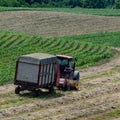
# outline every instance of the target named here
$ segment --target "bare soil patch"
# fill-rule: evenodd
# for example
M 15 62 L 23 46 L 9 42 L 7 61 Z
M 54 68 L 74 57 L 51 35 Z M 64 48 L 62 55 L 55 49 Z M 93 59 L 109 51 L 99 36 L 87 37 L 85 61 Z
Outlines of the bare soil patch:
M 3 30 L 7 30 L 21 32 L 31 34 L 36 34 L 44 36 L 58 36 L 77 35 L 82 34 L 99 32 L 110 31 L 120 31 L 120 17 L 114 17 L 98 16 L 92 15 L 76 14 L 68 13 L 52 12 L 34 11 L 10 11 L 8 12 L 0 12 L 0 29 Z

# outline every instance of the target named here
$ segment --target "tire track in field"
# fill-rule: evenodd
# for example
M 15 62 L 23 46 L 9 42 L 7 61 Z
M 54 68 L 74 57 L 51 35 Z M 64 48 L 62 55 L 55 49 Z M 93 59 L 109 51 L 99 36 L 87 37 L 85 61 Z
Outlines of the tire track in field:
M 115 59 L 112 60 L 106 63 L 99 66 L 96 66 L 85 69 L 80 71 L 81 73 L 81 77 L 88 76 L 92 74 L 96 74 L 96 77 L 99 73 L 104 72 L 106 72 L 114 68 L 119 67 L 120 67 L 120 48 L 113 48 L 118 51 L 118 54 Z

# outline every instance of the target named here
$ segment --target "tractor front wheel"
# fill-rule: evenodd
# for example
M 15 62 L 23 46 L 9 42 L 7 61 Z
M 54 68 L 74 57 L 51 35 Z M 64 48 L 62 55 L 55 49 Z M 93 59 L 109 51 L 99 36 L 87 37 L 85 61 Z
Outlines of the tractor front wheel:
M 79 82 L 80 76 L 79 71 L 75 71 L 74 74 L 73 80 L 78 80 Z

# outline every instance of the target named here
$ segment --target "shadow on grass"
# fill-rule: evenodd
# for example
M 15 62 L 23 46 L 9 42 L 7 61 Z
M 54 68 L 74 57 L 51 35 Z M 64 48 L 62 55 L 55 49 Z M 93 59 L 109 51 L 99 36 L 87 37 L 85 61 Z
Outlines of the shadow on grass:
M 65 95 L 61 92 L 63 91 L 57 90 L 55 92 L 51 93 L 47 92 L 49 91 L 44 91 L 40 90 L 39 94 L 37 97 L 33 92 L 29 91 L 24 91 L 19 94 L 21 97 L 34 98 L 47 99 L 52 99 L 64 96 Z

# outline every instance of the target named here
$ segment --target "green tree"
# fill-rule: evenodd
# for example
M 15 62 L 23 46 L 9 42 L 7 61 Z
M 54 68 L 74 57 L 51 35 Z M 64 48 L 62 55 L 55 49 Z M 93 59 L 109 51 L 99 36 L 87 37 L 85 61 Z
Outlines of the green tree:
M 68 6 L 73 7 L 79 6 L 80 8 L 82 5 L 81 0 L 68 0 Z
M 17 7 L 25 6 L 36 7 L 75 7 L 77 6 L 87 8 L 104 8 L 110 6 L 110 7 L 115 5 L 116 8 L 120 8 L 119 5 L 120 7 L 120 0 L 0 0 L 0 6 L 4 6 Z
M 120 0 L 115 0 L 115 7 L 118 9 L 120 9 Z
M 83 0 L 83 4 L 82 2 L 83 5 L 81 5 L 85 8 L 104 8 L 105 7 L 104 2 L 106 1 L 102 0 Z
M 0 6 L 3 6 L 8 7 L 8 4 L 6 0 L 0 0 Z
M 11 7 L 20 7 L 25 4 L 25 0 L 0 0 L 0 6 Z

